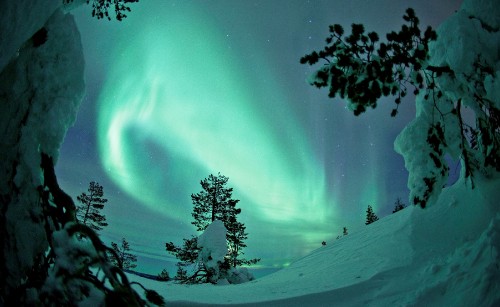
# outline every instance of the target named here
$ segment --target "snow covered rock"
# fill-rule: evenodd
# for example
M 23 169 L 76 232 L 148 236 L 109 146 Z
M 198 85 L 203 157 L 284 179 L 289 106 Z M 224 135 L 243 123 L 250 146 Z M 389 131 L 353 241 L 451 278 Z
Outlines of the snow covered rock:
M 54 8 L 54 1 L 22 1 L 15 5 L 16 1 L 2 1 L 2 6 L 9 7 L 8 15 L 2 15 L 0 24 L 24 24 L 18 28 L 0 26 L 2 47 L 6 37 L 9 43 L 0 55 L 3 69 L 0 73 L 0 103 L 3 109 L 0 115 L 1 153 L 0 167 L 1 181 L 0 190 L 1 204 L 0 229 L 2 249 L 0 256 L 0 270 L 2 295 L 10 293 L 21 284 L 32 267 L 36 258 L 46 252 L 48 246 L 43 209 L 41 203 L 43 176 L 41 168 L 41 152 L 57 160 L 59 149 L 68 128 L 74 123 L 79 105 L 84 93 L 84 81 L 83 77 L 84 63 L 80 35 L 72 16 Z M 10 57 L 12 46 L 19 52 L 16 57 Z M 24 20 L 17 20 L 12 16 L 23 16 Z M 30 19 L 31 14 L 35 14 L 36 18 Z M 9 28 L 12 33 L 4 34 Z
M 0 71 L 2 71 L 8 62 L 17 56 L 22 44 L 26 42 L 33 34 L 41 28 L 57 8 L 62 4 L 61 0 L 52 0 L 38 1 L 21 0 L 17 1 L 0 1 L 0 12 L 2 12 L 0 20 Z

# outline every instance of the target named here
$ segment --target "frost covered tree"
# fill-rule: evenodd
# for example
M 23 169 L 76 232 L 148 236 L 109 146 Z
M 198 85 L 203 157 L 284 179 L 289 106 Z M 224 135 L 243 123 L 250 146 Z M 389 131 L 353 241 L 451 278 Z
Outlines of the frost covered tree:
M 219 173 L 217 176 L 211 175 L 200 182 L 203 191 L 191 195 L 192 201 L 194 206 L 192 214 L 194 221 L 191 223 L 196 227 L 198 231 L 204 231 L 215 221 L 221 221 L 226 229 L 226 242 L 228 251 L 220 265 L 220 270 L 228 273 L 237 271 L 236 268 L 245 265 L 251 265 L 257 263 L 261 259 L 246 259 L 242 258 L 243 250 L 246 246 L 245 241 L 248 236 L 245 225 L 237 220 L 237 215 L 241 213 L 241 208 L 236 208 L 236 204 L 240 201 L 232 198 L 232 194 L 233 188 L 226 187 L 229 178 Z M 197 236 L 190 239 L 184 239 L 183 246 L 177 246 L 172 242 L 166 243 L 166 250 L 180 260 L 179 266 L 184 267 L 188 267 L 194 264 L 199 264 L 199 254 L 201 250 L 198 245 Z M 201 276 L 209 276 L 204 265 L 198 266 L 194 273 L 184 279 L 183 282 L 211 282 L 211 278 L 198 278 Z
M 216 177 L 212 174 L 199 182 L 203 190 L 190 196 L 194 205 L 192 215 L 195 220 L 191 223 L 200 231 L 205 230 L 207 226 L 216 220 L 221 220 L 224 224 L 227 230 L 227 238 L 229 249 L 228 257 L 229 264 L 233 267 L 258 263 L 259 259 L 246 260 L 241 258 L 243 254 L 243 248 L 247 246 L 244 242 L 248 236 L 245 225 L 237 220 L 237 216 L 241 213 L 241 209 L 236 207 L 239 200 L 232 198 L 233 188 L 226 187 L 229 178 L 219 173 Z
M 378 216 L 375 214 L 371 205 L 368 205 L 366 212 L 366 220 L 365 224 L 368 225 L 378 220 L 379 220 Z
M 132 269 L 136 267 L 137 258 L 134 254 L 130 253 L 130 245 L 128 241 L 123 237 L 120 246 L 114 242 L 111 243 L 111 246 L 114 252 L 109 254 L 111 262 L 116 266 L 122 269 Z
M 466 2 L 462 10 L 443 24 L 436 33 L 430 26 L 423 31 L 419 28 L 419 20 L 412 9 L 408 9 L 403 17 L 405 22 L 399 32 L 393 31 L 385 35 L 385 42 L 381 42 L 378 34 L 374 32 L 366 33 L 363 24 L 352 24 L 351 35 L 344 35 L 344 28 L 338 24 L 330 26 L 330 33 L 323 50 L 313 52 L 301 58 L 301 63 L 313 65 L 322 59 L 326 63 L 311 76 L 310 83 L 319 88 L 327 87 L 329 97 L 345 98 L 354 115 L 359 115 L 369 108 L 374 108 L 383 96 L 395 96 L 395 106 L 391 114 L 396 117 L 400 103 L 409 91 L 416 95 L 417 116 L 396 139 L 395 150 L 403 155 L 410 174 L 408 183 L 411 202 L 424 208 L 428 202 L 436 199 L 446 182 L 448 175 L 448 167 L 444 158 L 446 154 L 461 160 L 463 176 L 469 179 L 473 188 L 473 176 L 480 173 L 487 177 L 500 170 L 500 81 L 497 67 L 500 62 L 499 47 L 499 20 L 489 18 L 484 12 L 495 9 L 496 2 L 487 0 L 477 7 Z M 463 114 L 465 107 L 474 113 L 475 123 L 468 122 Z
M 88 194 L 83 193 L 76 198 L 81 204 L 77 206 L 77 217 L 79 222 L 90 227 L 92 229 L 96 231 L 102 230 L 107 224 L 105 215 L 99 212 L 104 208 L 104 204 L 109 200 L 103 198 L 104 193 L 103 191 L 103 187 L 96 182 L 93 181 L 89 183 Z

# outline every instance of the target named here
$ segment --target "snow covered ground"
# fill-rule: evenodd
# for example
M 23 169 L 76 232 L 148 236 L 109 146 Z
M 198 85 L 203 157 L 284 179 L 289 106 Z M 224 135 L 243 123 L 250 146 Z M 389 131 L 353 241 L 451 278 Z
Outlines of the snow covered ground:
M 170 306 L 215 305 L 320 306 L 500 306 L 500 219 L 498 193 L 500 179 L 484 181 L 477 177 L 474 191 L 462 180 L 453 186 L 444 190 L 437 201 L 425 209 L 410 207 L 391 215 L 316 250 L 307 256 L 294 262 L 287 268 L 245 284 L 218 286 L 209 284 L 199 285 L 186 285 L 158 282 L 134 276 L 129 277 L 160 293 Z

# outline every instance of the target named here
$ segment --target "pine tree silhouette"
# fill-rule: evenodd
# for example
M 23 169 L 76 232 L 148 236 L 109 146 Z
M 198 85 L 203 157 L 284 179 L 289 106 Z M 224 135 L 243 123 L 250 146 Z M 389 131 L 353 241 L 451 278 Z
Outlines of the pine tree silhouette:
M 219 173 L 216 177 L 211 173 L 208 178 L 201 180 L 200 183 L 202 190 L 191 195 L 192 201 L 194 205 L 192 215 L 195 220 L 191 223 L 196 227 L 198 231 L 204 231 L 213 221 L 218 220 L 222 221 L 227 231 L 226 236 L 228 248 L 228 253 L 220 267 L 222 271 L 244 265 L 249 265 L 257 263 L 261 259 L 246 259 L 242 258 L 243 250 L 246 246 L 245 241 L 248 236 L 245 225 L 237 220 L 237 215 L 241 214 L 241 209 L 235 207 L 239 200 L 232 198 L 233 188 L 227 187 L 228 177 L 224 176 Z M 182 282 L 195 283 L 208 281 L 210 273 L 203 267 L 199 267 L 197 272 L 191 276 L 187 276 L 184 271 L 184 267 L 197 262 L 198 256 L 200 250 L 197 244 L 197 236 L 190 239 L 184 239 L 184 243 L 182 247 L 177 246 L 172 242 L 166 243 L 166 250 L 180 260 L 178 268 L 178 273 L 176 278 Z
M 366 213 L 367 213 L 366 220 L 365 224 L 368 225 L 378 220 L 379 219 L 377 215 L 375 214 L 371 205 L 368 205 L 368 207 Z
M 111 243 L 112 248 L 116 253 L 116 255 L 112 253 L 110 255 L 111 260 L 114 265 L 122 269 L 132 269 L 138 266 L 134 263 L 137 262 L 137 256 L 130 253 L 130 246 L 128 242 L 125 238 L 123 238 L 120 246 L 114 242 Z
M 104 204 L 109 200 L 103 198 L 103 188 L 97 182 L 93 181 L 89 183 L 88 194 L 84 193 L 77 197 L 77 199 L 81 204 L 77 206 L 77 218 L 79 222 L 90 227 L 91 228 L 96 231 L 102 230 L 107 224 L 105 215 L 101 214 L 100 211 L 104 208 Z

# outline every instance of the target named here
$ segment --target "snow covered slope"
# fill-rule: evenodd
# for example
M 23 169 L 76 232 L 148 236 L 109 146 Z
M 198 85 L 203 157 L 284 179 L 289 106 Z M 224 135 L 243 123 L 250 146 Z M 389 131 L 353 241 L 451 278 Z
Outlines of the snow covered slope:
M 161 293 L 170 305 L 178 306 L 198 304 L 203 305 L 240 305 L 244 304 L 282 306 L 469 306 L 498 306 L 500 302 L 500 219 L 498 193 L 500 179 L 484 181 L 477 179 L 477 188 L 471 190 L 462 180 L 452 187 L 445 189 L 436 203 L 426 209 L 411 207 L 386 217 L 357 232 L 343 237 L 322 247 L 280 271 L 245 284 L 224 286 L 204 285 L 182 285 L 171 283 L 161 283 L 130 276 L 134 279 Z

